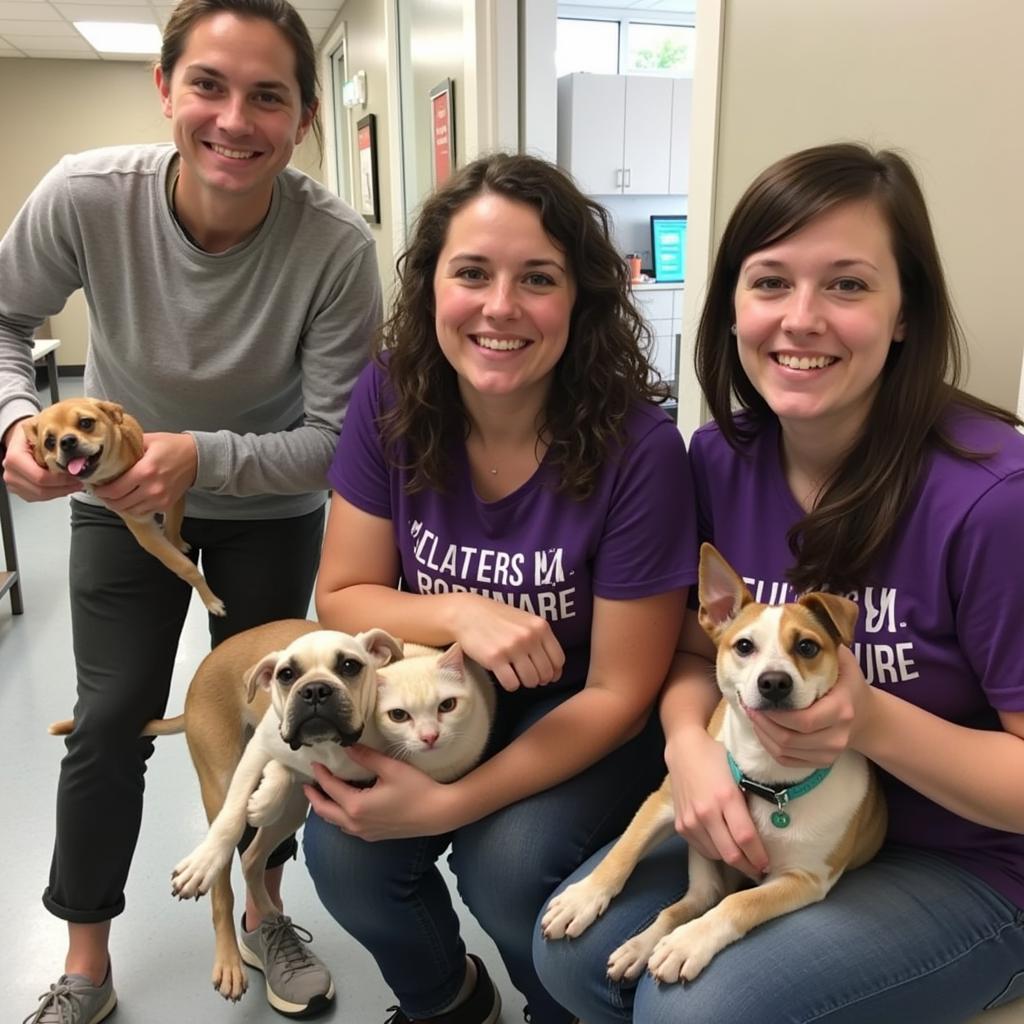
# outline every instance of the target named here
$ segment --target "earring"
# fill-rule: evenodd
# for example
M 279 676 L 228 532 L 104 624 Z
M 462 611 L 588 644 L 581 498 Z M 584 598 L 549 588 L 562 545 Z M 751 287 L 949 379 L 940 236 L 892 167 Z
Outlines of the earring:
M 730 332 L 733 336 L 737 335 L 737 324 L 733 323 L 730 328 Z

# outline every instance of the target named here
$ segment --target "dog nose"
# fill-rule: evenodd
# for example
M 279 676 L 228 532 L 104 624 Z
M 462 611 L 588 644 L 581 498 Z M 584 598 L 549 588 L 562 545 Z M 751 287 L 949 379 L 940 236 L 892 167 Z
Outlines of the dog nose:
M 59 443 L 62 451 L 66 452 L 75 450 L 78 443 L 77 437 L 73 434 L 69 434 L 62 436 Z
M 777 704 L 782 702 L 791 693 L 793 685 L 792 679 L 789 674 L 781 671 L 768 671 L 761 674 L 758 678 L 758 689 L 763 698 L 772 703 Z
M 300 688 L 300 698 L 306 703 L 314 707 L 327 701 L 331 693 L 331 688 L 327 683 L 321 682 L 312 682 Z

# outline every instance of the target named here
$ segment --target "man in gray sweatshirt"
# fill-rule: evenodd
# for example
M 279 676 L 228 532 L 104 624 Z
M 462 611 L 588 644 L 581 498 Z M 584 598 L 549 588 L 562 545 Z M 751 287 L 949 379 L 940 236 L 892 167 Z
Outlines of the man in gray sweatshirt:
M 178 641 L 191 589 L 138 546 L 121 520 L 70 477 L 48 475 L 35 465 L 20 423 L 39 409 L 30 349 L 33 332 L 80 287 L 88 300 L 90 341 L 85 373 L 85 394 L 121 403 L 143 426 L 147 451 L 137 466 L 99 492 L 118 510 L 155 511 L 188 489 L 184 533 L 228 616 L 209 619 L 212 643 L 267 620 L 306 616 L 322 538 L 327 470 L 354 383 L 382 314 L 374 241 L 361 217 L 325 188 L 285 164 L 311 121 L 316 101 L 307 101 L 301 33 L 264 16 L 208 11 L 169 23 L 158 83 L 176 144 L 121 147 L 66 157 L 40 182 L 0 243 L 0 429 L 7 486 L 28 501 L 73 493 L 70 586 L 79 701 L 58 788 L 56 841 L 44 906 L 69 923 L 70 946 L 65 971 L 32 1020 L 59 1020 L 63 1001 L 73 1001 L 85 1022 L 102 1020 L 116 1003 L 106 949 L 110 922 L 124 907 L 123 891 L 140 825 L 144 767 L 153 743 L 137 739 L 141 724 L 164 713 Z M 299 939 L 287 916 L 264 922 L 247 915 L 241 938 L 267 976 L 269 999 L 284 1012 L 316 1011 L 334 996 L 330 975 Z M 270 54 L 252 85 L 246 60 L 254 52 Z M 273 870 L 292 854 L 294 838 L 269 860 Z M 228 48 L 203 34 L 227 27 Z M 197 66 L 215 87 L 194 81 Z

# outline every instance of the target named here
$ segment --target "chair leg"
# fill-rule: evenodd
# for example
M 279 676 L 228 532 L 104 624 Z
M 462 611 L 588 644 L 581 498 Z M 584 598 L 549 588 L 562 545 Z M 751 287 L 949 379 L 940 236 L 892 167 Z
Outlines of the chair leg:
M 49 352 L 46 357 L 46 361 L 51 401 L 54 404 L 60 401 L 58 377 L 58 370 L 55 352 Z
M 12 614 L 17 615 L 23 614 L 23 604 L 13 524 L 13 515 L 6 486 L 0 477 L 0 534 L 4 548 L 7 570 L 10 575 L 7 582 L 10 593 Z

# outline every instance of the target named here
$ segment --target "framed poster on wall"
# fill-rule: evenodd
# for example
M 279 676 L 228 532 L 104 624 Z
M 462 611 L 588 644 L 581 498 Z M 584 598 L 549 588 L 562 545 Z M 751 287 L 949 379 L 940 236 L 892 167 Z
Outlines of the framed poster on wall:
M 358 196 L 359 212 L 369 223 L 380 224 L 380 219 L 376 131 L 376 119 L 374 114 L 368 114 L 357 122 L 357 143 L 359 178 Z
M 453 79 L 445 79 L 430 91 L 431 120 L 431 178 L 433 186 L 437 187 L 450 176 L 456 161 Z

